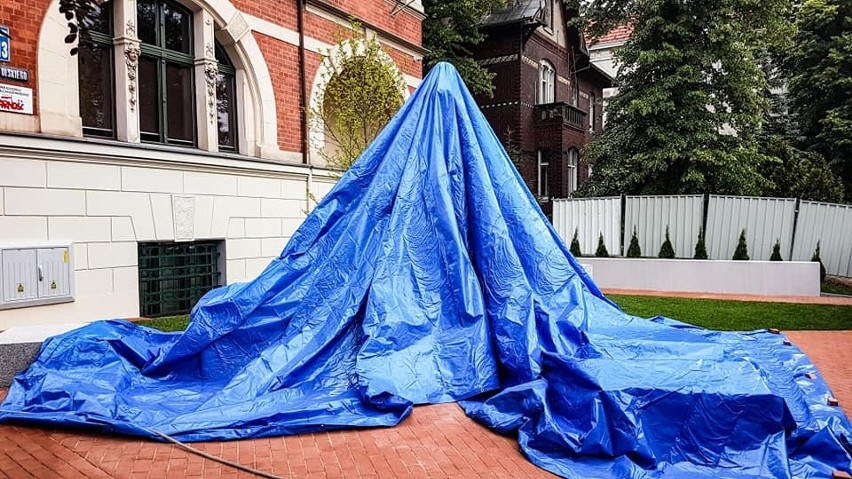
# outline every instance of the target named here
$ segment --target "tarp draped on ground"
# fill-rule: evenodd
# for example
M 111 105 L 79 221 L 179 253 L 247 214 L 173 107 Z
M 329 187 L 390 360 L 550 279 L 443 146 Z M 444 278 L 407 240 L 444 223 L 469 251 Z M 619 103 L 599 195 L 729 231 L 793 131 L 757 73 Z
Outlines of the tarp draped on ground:
M 362 426 L 389 426 L 404 419 L 416 404 L 459 400 L 469 415 L 502 433 L 517 433 L 521 449 L 536 465 L 571 478 L 718 477 L 829 477 L 832 470 L 852 470 L 852 427 L 839 408 L 825 404 L 830 394 L 811 363 L 796 347 L 783 345 L 783 336 L 760 332 L 742 334 L 712 332 L 664 319 L 646 320 L 627 316 L 603 296 L 550 227 L 453 67 L 438 64 L 388 126 L 304 222 L 279 257 L 254 281 L 211 290 L 195 307 L 186 333 L 165 334 L 121 321 L 98 322 L 46 341 L 34 365 L 17 377 L 0 411 L 0 420 L 99 427 L 104 430 L 153 437 L 156 430 L 185 441 L 243 438 Z

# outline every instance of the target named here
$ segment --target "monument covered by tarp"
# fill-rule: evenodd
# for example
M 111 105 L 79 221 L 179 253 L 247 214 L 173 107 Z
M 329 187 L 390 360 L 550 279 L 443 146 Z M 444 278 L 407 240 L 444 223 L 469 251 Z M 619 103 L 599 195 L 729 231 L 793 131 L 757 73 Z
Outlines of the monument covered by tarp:
M 458 401 L 470 416 L 502 433 L 517 434 L 521 450 L 536 465 L 570 478 L 721 477 L 830 477 L 833 470 L 852 470 L 852 427 L 839 408 L 826 404 L 831 393 L 808 358 L 778 334 L 713 332 L 662 318 L 632 318 L 606 299 L 574 259 L 542 213 L 455 70 L 449 64 L 439 64 L 369 148 L 306 219 L 281 254 L 253 281 L 214 289 L 195 306 L 186 332 L 164 333 L 122 321 L 101 321 L 47 340 L 30 368 L 17 376 L 0 410 L 0 420 L 99 428 L 106 431 L 158 438 L 159 432 L 184 441 L 233 439 L 369 426 L 391 426 L 403 420 L 416 404 Z

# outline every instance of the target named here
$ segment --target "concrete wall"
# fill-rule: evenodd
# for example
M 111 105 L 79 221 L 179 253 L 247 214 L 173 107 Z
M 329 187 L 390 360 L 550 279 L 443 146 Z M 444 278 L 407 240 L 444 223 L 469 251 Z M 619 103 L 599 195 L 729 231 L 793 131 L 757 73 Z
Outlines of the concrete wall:
M 176 153 L 172 150 L 142 150 L 126 146 L 20 137 L 13 138 L 0 134 L 0 143 L 16 147 L 0 146 L 0 244 L 23 246 L 35 243 L 72 242 L 76 301 L 72 303 L 0 311 L 0 330 L 15 326 L 80 322 L 119 317 L 139 316 L 137 242 L 217 239 L 225 241 L 225 280 L 230 283 L 252 279 L 279 254 L 308 211 L 308 190 L 318 200 L 332 188 L 335 180 L 324 171 L 301 166 L 239 160 L 210 155 Z
M 678 292 L 715 293 L 776 296 L 820 296 L 819 264 L 812 262 L 785 262 L 753 261 L 661 259 L 603 258 L 582 257 L 580 263 L 591 266 L 593 279 L 599 288 Z

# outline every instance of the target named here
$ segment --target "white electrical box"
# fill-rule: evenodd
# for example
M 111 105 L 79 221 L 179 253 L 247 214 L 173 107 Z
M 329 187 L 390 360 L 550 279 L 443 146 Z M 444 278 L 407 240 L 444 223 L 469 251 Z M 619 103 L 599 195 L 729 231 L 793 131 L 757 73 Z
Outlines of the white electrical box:
M 6 309 L 69 302 L 74 301 L 72 247 L 66 243 L 61 245 L 9 246 L 0 246 L 0 309 Z

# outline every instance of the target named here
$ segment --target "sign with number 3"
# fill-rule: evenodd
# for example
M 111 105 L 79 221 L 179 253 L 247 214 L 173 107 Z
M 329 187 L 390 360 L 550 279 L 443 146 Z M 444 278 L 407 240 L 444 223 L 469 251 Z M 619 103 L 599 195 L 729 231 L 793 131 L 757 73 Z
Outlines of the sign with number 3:
M 0 26 L 0 61 L 5 62 L 10 62 L 11 58 L 11 40 L 9 36 L 9 29 L 4 26 Z

